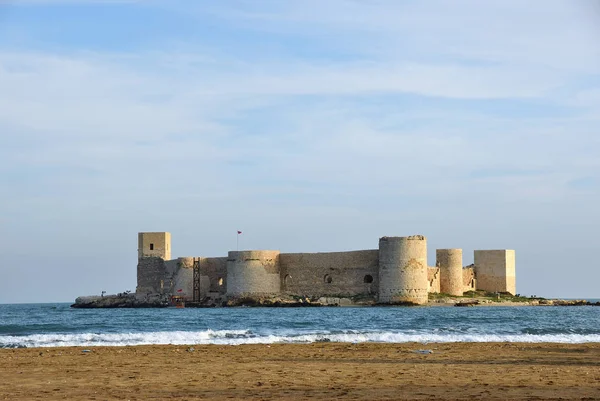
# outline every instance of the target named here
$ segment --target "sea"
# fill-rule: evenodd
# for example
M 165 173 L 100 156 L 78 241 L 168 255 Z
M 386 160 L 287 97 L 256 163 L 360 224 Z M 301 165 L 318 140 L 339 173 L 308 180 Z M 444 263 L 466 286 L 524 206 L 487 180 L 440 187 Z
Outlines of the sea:
M 185 308 L 139 309 L 73 309 L 67 303 L 47 304 L 0 304 L 0 348 L 83 346 L 131 346 L 153 344 L 211 344 L 232 345 L 249 344 L 339 342 L 361 343 L 366 342 L 393 343 L 416 342 L 425 343 L 448 342 L 541 342 L 575 343 L 600 342 L 600 306 L 529 306 L 507 307 L 500 306 L 454 307 L 315 307 L 293 308 Z

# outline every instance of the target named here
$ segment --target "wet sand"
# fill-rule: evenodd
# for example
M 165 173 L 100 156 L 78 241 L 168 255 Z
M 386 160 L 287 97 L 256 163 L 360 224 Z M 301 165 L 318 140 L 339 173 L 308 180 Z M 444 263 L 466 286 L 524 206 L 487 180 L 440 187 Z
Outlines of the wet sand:
M 600 344 L 505 344 L 501 343 L 387 344 L 316 343 L 312 344 L 290 344 L 223 346 L 216 345 L 0 349 L 0 400 L 157 400 L 292 399 L 401 400 L 408 399 L 475 400 L 557 400 L 561 399 L 600 400 Z M 432 350 L 430 354 L 415 353 L 416 350 Z

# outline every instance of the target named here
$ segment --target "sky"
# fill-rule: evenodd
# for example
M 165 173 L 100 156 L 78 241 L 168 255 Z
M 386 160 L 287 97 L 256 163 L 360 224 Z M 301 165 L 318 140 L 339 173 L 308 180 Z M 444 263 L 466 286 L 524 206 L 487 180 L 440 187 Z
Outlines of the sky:
M 464 265 L 472 263 L 474 249 L 516 249 L 517 292 L 529 296 L 600 298 L 599 234 L 600 216 L 600 5 L 596 0 L 549 0 L 534 2 L 515 0 L 228 0 L 224 1 L 0 0 L 0 303 L 71 302 L 78 296 L 135 290 L 138 231 L 171 231 L 173 256 L 224 256 L 236 247 L 237 230 L 241 230 L 240 249 L 278 249 L 285 253 L 377 249 L 379 237 L 424 234 L 428 239 L 429 265 L 435 265 L 435 248 L 463 248 Z

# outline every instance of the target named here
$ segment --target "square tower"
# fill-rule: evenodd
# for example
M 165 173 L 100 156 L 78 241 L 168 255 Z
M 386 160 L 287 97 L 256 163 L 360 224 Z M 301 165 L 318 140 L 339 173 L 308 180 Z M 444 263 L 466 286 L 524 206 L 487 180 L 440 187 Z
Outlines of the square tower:
M 147 257 L 159 257 L 165 260 L 171 260 L 171 234 L 168 232 L 140 232 L 138 235 L 138 260 Z
M 515 250 L 474 250 L 474 260 L 477 283 L 477 289 L 492 292 L 507 292 L 514 295 L 516 294 L 515 265 Z

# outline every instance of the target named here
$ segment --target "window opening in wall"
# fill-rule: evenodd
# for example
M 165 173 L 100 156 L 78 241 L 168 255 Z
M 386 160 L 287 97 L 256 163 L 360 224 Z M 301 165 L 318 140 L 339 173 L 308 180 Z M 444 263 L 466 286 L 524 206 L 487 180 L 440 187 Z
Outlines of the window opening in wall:
M 373 281 L 373 277 L 370 275 L 365 275 L 364 279 L 364 283 L 372 283 Z
M 284 280 L 284 284 L 286 285 L 290 283 L 291 283 L 291 281 L 292 277 L 289 275 L 285 275 Z
M 330 275 L 326 274 L 324 277 L 324 282 L 328 284 L 331 283 L 332 283 L 332 277 Z
M 221 286 L 223 285 L 223 278 L 219 278 L 218 281 L 218 285 Z
M 471 288 L 474 288 L 474 281 L 472 278 L 470 284 Z
M 152 242 L 149 247 L 150 250 L 154 250 L 154 245 Z

